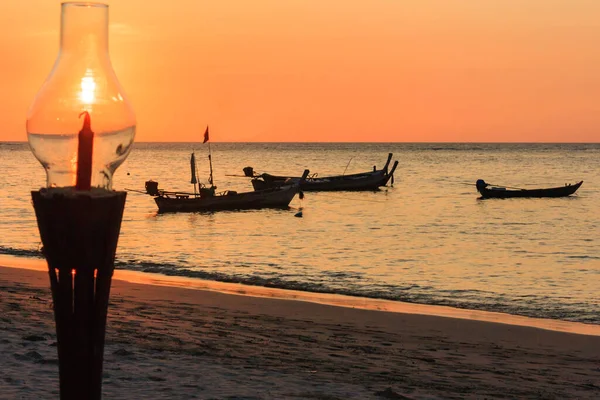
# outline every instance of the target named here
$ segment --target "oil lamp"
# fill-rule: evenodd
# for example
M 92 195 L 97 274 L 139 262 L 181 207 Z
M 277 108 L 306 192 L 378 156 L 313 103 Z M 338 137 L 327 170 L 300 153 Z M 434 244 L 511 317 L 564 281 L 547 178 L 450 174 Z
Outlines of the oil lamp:
M 51 73 L 36 96 L 27 116 L 27 133 L 32 152 L 47 171 L 47 187 L 31 193 L 45 256 L 48 266 L 56 327 L 61 399 L 101 399 L 104 341 L 111 281 L 114 270 L 114 261 L 127 192 L 112 191 L 112 177 L 117 167 L 125 160 L 131 149 L 135 134 L 135 116 L 111 66 L 108 51 L 108 5 L 94 3 L 62 3 L 60 51 Z
M 112 177 L 117 167 L 124 161 L 131 149 L 135 134 L 135 116 L 132 108 L 118 81 L 110 61 L 108 49 L 108 5 L 95 3 L 62 3 L 60 47 L 59 53 L 53 68 L 34 100 L 28 112 L 27 125 L 28 140 L 33 153 L 47 171 L 47 187 L 60 187 L 77 186 L 80 190 L 91 187 L 112 188 Z

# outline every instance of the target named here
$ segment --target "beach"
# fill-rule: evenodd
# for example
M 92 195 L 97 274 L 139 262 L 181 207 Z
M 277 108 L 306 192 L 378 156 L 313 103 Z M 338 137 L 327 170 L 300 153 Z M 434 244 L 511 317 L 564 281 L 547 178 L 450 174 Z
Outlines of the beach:
M 117 271 L 111 294 L 105 353 L 103 391 L 104 398 L 119 399 L 157 398 L 242 399 L 325 399 L 546 398 L 597 398 L 600 391 L 600 336 L 560 332 L 532 327 L 448 317 L 335 306 L 304 301 L 270 298 L 177 287 L 135 283 L 119 280 Z M 58 398 L 58 371 L 52 306 L 47 273 L 40 270 L 16 268 L 0 266 L 0 342 L 2 379 L 0 383 L 0 398 Z

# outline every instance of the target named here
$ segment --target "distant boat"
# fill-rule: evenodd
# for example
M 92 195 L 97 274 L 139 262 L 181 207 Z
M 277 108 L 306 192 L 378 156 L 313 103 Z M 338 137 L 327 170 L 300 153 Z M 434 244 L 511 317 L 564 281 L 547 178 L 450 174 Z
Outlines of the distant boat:
M 531 197 L 535 198 L 556 197 L 564 197 L 569 196 L 575 193 L 583 183 L 583 181 L 572 185 L 571 184 L 560 187 L 535 189 L 525 189 L 501 187 L 493 186 L 487 183 L 484 180 L 480 179 L 476 183 L 476 187 L 482 198 L 522 198 Z
M 348 175 L 328 176 L 324 177 L 310 176 L 301 182 L 299 177 L 279 176 L 273 175 L 266 173 L 255 175 L 252 167 L 248 167 L 244 168 L 244 174 L 248 177 L 252 177 L 252 184 L 255 190 L 260 190 L 277 187 L 292 182 L 300 182 L 300 186 L 301 191 L 359 191 L 378 190 L 378 188 L 386 185 L 390 179 L 393 185 L 393 175 L 398 164 L 396 160 L 391 168 L 388 172 L 388 168 L 393 154 L 389 153 L 387 161 L 383 169 L 378 170 L 374 167 L 373 171 Z

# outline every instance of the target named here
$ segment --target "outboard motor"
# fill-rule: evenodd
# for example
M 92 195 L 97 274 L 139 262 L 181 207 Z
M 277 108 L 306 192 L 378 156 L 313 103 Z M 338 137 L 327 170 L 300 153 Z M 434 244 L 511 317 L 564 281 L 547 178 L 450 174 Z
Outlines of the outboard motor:
M 158 186 L 158 182 L 157 182 L 150 180 L 145 182 L 146 193 L 152 196 L 157 196 L 159 195 Z
M 243 168 L 244 175 L 247 177 L 254 177 L 254 172 L 252 167 L 248 166 L 248 167 Z

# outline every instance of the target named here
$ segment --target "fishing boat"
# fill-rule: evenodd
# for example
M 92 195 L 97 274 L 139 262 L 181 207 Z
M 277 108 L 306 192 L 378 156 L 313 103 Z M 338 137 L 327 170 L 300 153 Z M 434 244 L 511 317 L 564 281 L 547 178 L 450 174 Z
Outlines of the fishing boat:
M 264 190 L 239 193 L 231 190 L 216 192 L 216 187 L 202 188 L 196 193 L 172 192 L 158 189 L 158 182 L 148 181 L 146 185 L 147 193 L 154 197 L 160 213 L 234 210 L 273 208 L 288 208 L 291 201 L 300 190 L 298 183 L 283 186 Z M 307 170 L 304 175 L 309 175 Z
M 354 174 L 322 177 L 318 177 L 316 173 L 302 181 L 299 177 L 280 176 L 272 175 L 267 173 L 255 174 L 252 167 L 248 167 L 244 168 L 244 174 L 248 177 L 252 177 L 252 184 L 255 190 L 262 190 L 276 187 L 293 182 L 299 182 L 301 191 L 360 191 L 377 190 L 381 187 L 386 185 L 390 180 L 393 185 L 393 177 L 399 161 L 395 161 L 390 171 L 388 169 L 393 154 L 389 153 L 387 161 L 385 165 L 382 169 L 378 170 L 374 166 L 372 171 Z
M 191 179 L 190 183 L 194 185 L 194 193 L 169 191 L 158 188 L 158 182 L 150 180 L 145 183 L 146 193 L 154 198 L 160 213 L 233 210 L 273 208 L 287 208 L 297 193 L 303 194 L 300 190 L 300 185 L 310 172 L 306 169 L 299 181 L 290 182 L 278 187 L 256 191 L 239 193 L 232 190 L 217 192 L 213 177 L 212 159 L 209 142 L 209 157 L 210 169 L 209 186 L 204 185 L 199 182 L 194 153 L 192 152 L 190 160 L 191 172 Z M 208 142 L 208 126 L 204 135 L 204 143 Z
M 476 183 L 476 187 L 482 198 L 522 198 L 531 197 L 535 198 L 556 197 L 564 197 L 569 196 L 575 193 L 583 183 L 583 180 L 575 184 L 569 184 L 564 186 L 551 188 L 531 189 L 526 189 L 505 187 L 490 185 L 480 178 Z

